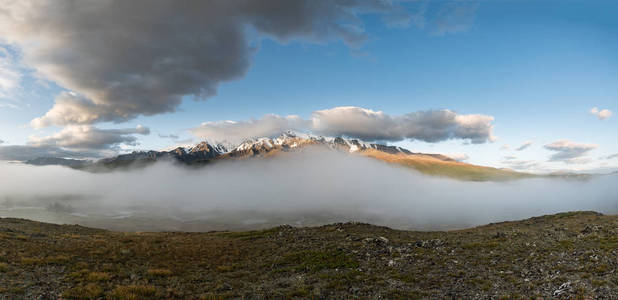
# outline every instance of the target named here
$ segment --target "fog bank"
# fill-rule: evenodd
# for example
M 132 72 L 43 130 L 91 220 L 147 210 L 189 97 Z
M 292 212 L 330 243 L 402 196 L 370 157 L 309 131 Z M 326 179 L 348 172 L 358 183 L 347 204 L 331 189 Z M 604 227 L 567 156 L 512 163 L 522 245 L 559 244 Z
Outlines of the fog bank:
M 368 158 L 329 151 L 310 150 L 300 153 L 288 153 L 272 159 L 253 159 L 220 163 L 200 168 L 189 168 L 162 162 L 143 169 L 96 174 L 53 166 L 42 167 L 7 163 L 0 163 L 0 217 L 25 217 L 36 220 L 60 223 L 74 223 L 120 230 L 189 230 L 193 231 L 260 228 L 284 224 L 303 226 L 354 220 L 405 229 L 452 229 L 573 210 L 591 210 L 610 214 L 618 212 L 618 176 L 600 176 L 589 180 L 533 179 L 504 182 L 464 182 L 441 178 L 424 176 L 409 169 L 390 165 Z

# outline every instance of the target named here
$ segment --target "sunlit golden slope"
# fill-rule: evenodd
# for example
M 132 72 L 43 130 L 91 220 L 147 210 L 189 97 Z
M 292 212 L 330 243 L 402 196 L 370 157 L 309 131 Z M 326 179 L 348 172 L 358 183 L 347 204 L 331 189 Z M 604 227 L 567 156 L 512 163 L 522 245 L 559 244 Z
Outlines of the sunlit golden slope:
M 358 152 L 361 155 L 374 158 L 383 161 L 412 168 L 424 174 L 448 177 L 456 179 L 474 181 L 494 181 L 515 179 L 533 177 L 531 174 L 521 173 L 513 171 L 474 165 L 456 161 L 440 156 L 434 156 L 426 154 L 406 154 L 402 153 L 392 154 L 372 149 L 369 149 Z

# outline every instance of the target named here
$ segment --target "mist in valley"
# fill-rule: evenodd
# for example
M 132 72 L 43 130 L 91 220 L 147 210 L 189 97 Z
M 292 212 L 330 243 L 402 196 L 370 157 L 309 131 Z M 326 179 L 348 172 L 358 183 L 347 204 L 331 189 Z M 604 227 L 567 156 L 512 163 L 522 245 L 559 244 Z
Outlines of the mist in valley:
M 314 149 L 296 153 L 289 153 L 273 158 L 223 162 L 198 168 L 181 166 L 170 162 L 159 162 L 149 167 L 130 170 L 101 173 L 91 173 L 58 166 L 33 166 L 15 163 L 1 163 L 0 168 L 0 217 L 19 217 L 48 222 L 77 224 L 119 230 L 162 231 L 186 230 L 191 231 L 258 229 L 284 224 L 296 226 L 310 226 L 336 222 L 357 221 L 403 229 L 434 230 L 463 228 L 500 221 L 515 220 L 546 214 L 578 210 L 591 210 L 610 214 L 618 212 L 618 188 L 615 175 L 600 176 L 585 180 L 539 178 L 501 182 L 467 182 L 422 175 L 410 169 L 386 164 L 369 158 L 331 151 Z

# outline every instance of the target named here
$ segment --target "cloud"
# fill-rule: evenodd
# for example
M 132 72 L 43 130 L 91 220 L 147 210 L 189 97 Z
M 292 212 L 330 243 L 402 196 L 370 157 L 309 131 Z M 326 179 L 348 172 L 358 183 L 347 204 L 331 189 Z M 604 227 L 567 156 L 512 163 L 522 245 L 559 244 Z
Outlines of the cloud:
M 608 160 L 609 160 L 613 159 L 618 158 L 618 153 L 610 155 L 609 155 L 605 157 L 602 158 Z
M 515 149 L 517 151 L 522 151 L 531 146 L 532 144 L 532 142 L 530 141 L 525 141 L 522 145 Z
M 345 0 L 323 1 L 304 0 L 238 1 L 217 0 L 213 1 L 153 1 L 143 0 L 123 1 L 107 0 L 85 1 L 56 1 L 0 0 L 0 35 L 3 41 L 19 49 L 25 63 L 43 77 L 72 92 L 60 94 L 47 114 L 33 121 L 35 127 L 55 125 L 88 124 L 107 121 L 121 122 L 143 115 L 151 115 L 175 111 L 184 96 L 189 95 L 197 99 L 204 99 L 215 94 L 220 83 L 244 77 L 261 38 L 269 38 L 281 43 L 295 41 L 318 42 L 341 41 L 355 48 L 368 38 L 359 15 L 376 14 L 388 19 L 392 14 L 396 20 L 406 19 L 405 9 L 394 2 L 377 0 L 351 1 Z M 14 80 L 2 80 L 0 85 L 13 85 Z
M 588 112 L 591 114 L 595 116 L 600 120 L 604 120 L 609 118 L 611 117 L 613 113 L 608 109 L 604 109 L 600 110 L 596 107 L 594 107 Z
M 439 35 L 452 34 L 468 31 L 473 26 L 476 14 L 479 4 L 478 2 L 466 2 L 462 1 L 460 2 L 448 2 L 441 6 L 438 11 L 434 21 L 435 25 L 435 34 Z
M 537 161 L 531 160 L 523 160 L 519 159 L 515 156 L 504 156 L 502 162 L 502 163 L 510 168 L 515 170 L 522 171 L 526 170 L 530 171 L 538 168 L 540 165 Z
M 0 103 L 0 108 L 9 108 L 14 109 L 19 108 L 18 106 L 10 103 Z
M 580 157 L 586 154 L 590 151 L 597 148 L 597 145 L 591 144 L 587 144 L 575 143 L 568 140 L 560 140 L 546 145 L 545 144 L 544 148 L 551 151 L 558 152 L 551 156 L 549 161 L 563 161 L 567 163 L 582 163 Z
M 162 134 L 158 134 L 158 137 L 163 138 L 168 138 L 174 140 L 175 140 L 179 139 L 179 135 L 175 134 L 167 134 L 169 135 Z
M 99 158 L 111 155 L 114 153 L 103 150 L 70 150 L 59 147 L 47 145 L 8 145 L 4 146 L 0 145 L 0 160 L 15 161 L 24 161 L 40 157 L 49 157 L 72 158 L 78 159 L 93 158 Z
M 459 161 L 465 161 L 469 159 L 469 157 L 467 154 L 463 153 L 453 153 L 449 154 L 446 154 L 444 155 L 454 160 Z
M 309 120 L 305 120 L 295 115 L 283 116 L 271 114 L 257 120 L 241 121 L 226 121 L 206 122 L 190 131 L 197 137 L 208 140 L 237 142 L 248 138 L 273 136 L 289 130 L 307 130 L 315 134 L 329 136 L 342 136 L 369 141 L 399 141 L 407 139 L 429 142 L 437 142 L 452 139 L 460 139 L 467 140 L 473 143 L 482 143 L 494 140 L 493 131 L 493 117 L 484 115 L 463 115 L 447 110 L 439 110 L 421 111 L 399 116 L 391 116 L 380 111 L 348 106 L 315 111 Z
M 577 157 L 575 158 L 568 159 L 564 161 L 567 164 L 587 164 L 593 161 L 591 160 L 593 159 L 581 157 Z
M 0 140 L 0 144 L 3 144 L 5 142 L 2 140 Z
M 17 217 L 19 212 L 9 209 L 13 207 L 35 207 L 29 217 L 44 221 L 51 216 L 46 207 L 70 207 L 72 215 L 63 212 L 51 214 L 55 222 L 86 225 L 122 230 L 144 231 L 163 230 L 193 230 L 200 231 L 247 228 L 265 228 L 287 223 L 305 226 L 352 220 L 409 229 L 451 229 L 567 211 L 592 210 L 610 214 L 617 213 L 616 196 L 618 189 L 615 176 L 600 176 L 580 181 L 541 178 L 504 182 L 463 182 L 437 177 L 424 176 L 409 169 L 397 167 L 364 157 L 329 151 L 323 153 L 315 151 L 304 151 L 267 160 L 249 160 L 217 164 L 202 168 L 185 168 L 166 163 L 158 163 L 148 168 L 118 172 L 90 173 L 56 166 L 38 167 L 20 164 L 0 164 L 0 183 L 0 195 L 8 201 L 0 201 L 0 209 L 5 216 Z
M 87 125 L 72 125 L 66 127 L 58 133 L 45 137 L 30 136 L 30 145 L 37 146 L 50 146 L 77 149 L 93 149 L 97 150 L 106 149 L 114 149 L 121 145 L 136 145 L 137 138 L 134 136 L 135 134 L 148 135 L 150 132 L 149 128 L 139 125 L 135 128 L 121 129 L 100 129 Z
M 500 150 L 508 150 L 510 149 L 510 145 L 508 144 L 503 144 L 500 148 Z
M 139 125 L 135 128 L 119 129 L 101 129 L 87 125 L 71 125 L 64 128 L 60 131 L 50 136 L 41 137 L 35 136 L 29 136 L 29 142 L 25 145 L 8 145 L 4 146 L 0 145 L 0 160 L 12 160 L 23 161 L 40 157 L 85 158 L 98 158 L 112 156 L 123 146 L 133 146 L 137 145 L 137 138 L 133 135 L 148 135 L 150 132 L 149 128 Z
M 509 168 L 520 171 L 527 170 L 529 171 L 537 168 L 540 164 L 537 162 L 533 160 L 508 160 L 502 163 L 506 164 Z
M 260 119 L 245 121 L 224 121 L 208 122 L 202 123 L 199 127 L 191 129 L 190 132 L 197 137 L 202 139 L 223 142 L 238 143 L 250 138 L 263 137 L 269 137 L 278 135 L 288 130 L 304 130 L 307 126 L 308 122 L 297 116 L 293 115 L 287 116 L 280 116 L 273 114 L 269 114 Z
M 100 105 L 98 106 L 90 100 L 73 92 L 63 92 L 57 96 L 53 107 L 44 116 L 33 119 L 30 123 L 33 128 L 41 128 L 56 124 L 56 125 L 79 124 L 87 124 L 92 123 L 98 120 L 103 116 L 109 115 L 111 111 L 105 111 Z M 112 109 L 110 106 L 107 110 Z
M 449 110 L 438 110 L 420 111 L 398 116 L 391 116 L 382 112 L 356 107 L 338 107 L 314 112 L 312 116 L 312 131 L 318 134 L 330 136 L 345 136 L 370 141 L 400 141 L 405 139 L 418 140 L 428 142 L 437 142 L 452 139 L 461 139 L 468 140 L 473 143 L 483 143 L 496 140 L 493 134 L 493 117 L 479 114 L 461 115 Z
M 10 91 L 16 88 L 19 84 L 21 80 L 21 74 L 16 67 L 16 58 L 14 54 L 9 51 L 5 45 L 0 45 L 0 99 L 8 96 Z

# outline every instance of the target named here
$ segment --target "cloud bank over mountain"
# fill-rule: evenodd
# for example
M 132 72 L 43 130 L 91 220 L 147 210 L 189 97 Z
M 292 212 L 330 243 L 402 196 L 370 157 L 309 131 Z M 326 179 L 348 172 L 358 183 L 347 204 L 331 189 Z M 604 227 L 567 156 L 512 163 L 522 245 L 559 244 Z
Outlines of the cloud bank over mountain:
M 73 150 L 55 146 L 47 145 L 0 145 L 0 161 L 24 161 L 41 157 L 54 157 L 79 159 L 94 158 L 99 158 L 114 155 L 116 151 L 96 150 L 86 150 L 82 149 L 78 150 Z
M 88 125 L 70 125 L 58 132 L 49 136 L 42 137 L 34 135 L 29 137 L 29 142 L 25 145 L 0 145 L 0 160 L 10 160 L 23 161 L 41 157 L 82 158 L 100 158 L 115 155 L 122 146 L 134 146 L 138 145 L 137 139 L 136 135 L 150 135 L 150 128 L 139 125 L 135 128 L 113 129 L 101 129 Z
M 182 168 L 171 164 L 159 163 L 145 169 L 95 174 L 58 167 L 39 167 L 17 164 L 0 164 L 0 193 L 6 201 L 0 202 L 0 215 L 16 214 L 20 207 L 41 207 L 35 214 L 40 219 L 52 214 L 57 222 L 75 222 L 75 216 L 81 216 L 81 222 L 104 218 L 108 227 L 113 227 L 121 220 L 132 217 L 151 220 L 148 229 L 173 230 L 173 227 L 161 228 L 173 220 L 178 223 L 206 224 L 223 217 L 229 224 L 260 227 L 264 224 L 318 224 L 353 220 L 405 228 L 429 229 L 468 226 L 574 210 L 593 210 L 606 213 L 618 212 L 615 196 L 618 192 L 614 176 L 602 176 L 585 181 L 550 179 L 536 179 L 505 182 L 464 182 L 424 176 L 405 168 L 397 167 L 367 158 L 330 151 L 324 152 L 315 150 L 264 160 L 234 161 L 210 166 L 206 168 Z M 57 208 L 64 208 L 60 215 Z
M 288 130 L 305 130 L 309 125 L 307 121 L 295 115 L 283 116 L 272 114 L 268 114 L 260 119 L 256 119 L 245 121 L 225 121 L 203 122 L 200 126 L 190 130 L 192 134 L 201 139 L 220 142 L 239 143 L 247 139 L 261 137 L 270 137 L 278 135 Z
M 453 139 L 459 139 L 468 141 L 472 143 L 482 143 L 494 141 L 493 128 L 494 117 L 478 114 L 462 115 L 449 110 L 438 110 L 420 111 L 397 116 L 392 116 L 380 111 L 348 106 L 315 111 L 307 121 L 295 115 L 287 116 L 267 115 L 260 119 L 245 121 L 229 121 L 207 122 L 191 130 L 193 134 L 202 139 L 215 140 L 241 140 L 258 137 L 277 135 L 288 130 L 306 130 L 318 135 L 331 136 L 341 136 L 368 141 L 386 141 L 390 142 L 406 140 L 417 140 L 433 143 Z
M 146 135 L 150 135 L 150 129 L 146 127 L 139 125 L 135 128 L 119 129 L 100 129 L 86 125 L 73 125 L 66 127 L 58 133 L 45 137 L 30 137 L 30 144 L 34 146 L 53 146 L 78 149 L 113 149 L 121 144 L 128 145 L 136 145 L 137 138 L 133 134 Z

